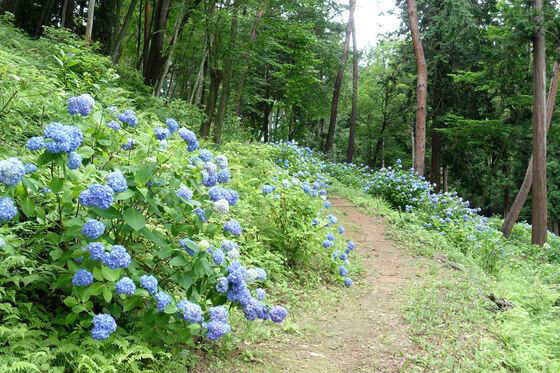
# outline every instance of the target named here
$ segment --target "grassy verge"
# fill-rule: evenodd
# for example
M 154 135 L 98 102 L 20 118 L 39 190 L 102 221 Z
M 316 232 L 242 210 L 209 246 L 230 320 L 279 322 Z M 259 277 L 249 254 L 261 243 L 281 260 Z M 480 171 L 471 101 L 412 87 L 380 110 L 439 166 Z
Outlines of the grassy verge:
M 372 215 L 383 215 L 389 226 L 389 236 L 414 255 L 423 269 L 422 274 L 407 291 L 407 301 L 402 310 L 404 316 L 411 326 L 411 338 L 420 348 L 421 352 L 411 358 L 411 370 L 450 372 L 560 372 L 560 322 L 558 318 L 560 310 L 560 292 L 557 284 L 560 277 L 560 269 L 557 264 L 546 261 L 542 251 L 531 247 L 527 240 L 518 237 L 508 241 L 508 251 L 502 254 L 498 268 L 492 275 L 484 272 L 475 253 L 463 254 L 452 240 L 424 229 L 415 214 L 401 214 L 391 210 L 381 201 L 354 190 L 336 184 L 334 192 L 350 200 Z M 441 253 L 463 270 L 451 269 L 433 258 Z M 514 307 L 501 310 L 488 296 L 507 299 Z

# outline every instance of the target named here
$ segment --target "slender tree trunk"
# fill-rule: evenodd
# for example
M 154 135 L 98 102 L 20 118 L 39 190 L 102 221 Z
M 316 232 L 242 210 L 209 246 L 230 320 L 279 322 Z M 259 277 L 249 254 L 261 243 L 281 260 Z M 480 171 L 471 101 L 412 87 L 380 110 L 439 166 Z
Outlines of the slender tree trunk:
M 214 143 L 219 144 L 221 143 L 221 135 L 230 93 L 230 89 L 233 67 L 233 61 L 236 48 L 236 43 L 238 24 L 238 7 L 234 5 L 228 44 L 228 52 L 226 58 L 224 69 L 224 79 L 222 87 L 222 92 L 215 120 L 213 139 Z
M 216 101 L 217 94 L 223 77 L 223 74 L 221 70 L 214 69 L 210 69 L 210 83 L 208 91 L 208 95 L 205 113 L 206 115 L 206 119 L 201 125 L 199 133 L 200 133 L 201 137 L 206 137 L 209 135 L 212 121 L 214 116 Z
M 501 230 L 503 234 L 507 237 L 511 234 L 512 229 L 520 214 L 522 208 L 525 203 L 532 185 L 533 179 L 533 155 L 531 155 L 528 164 L 523 182 L 516 196 L 514 201 L 505 218 Z M 547 101 L 546 118 L 546 126 L 547 132 L 550 127 L 552 122 L 552 118 L 555 106 L 557 93 L 558 89 L 560 68 L 560 61 L 554 63 Z
M 447 165 L 444 165 L 443 168 L 443 192 L 446 193 L 448 192 L 448 169 Z
M 91 43 L 92 39 L 93 22 L 94 18 L 95 2 L 95 0 L 89 0 L 88 4 L 88 8 L 87 23 L 86 28 L 85 39 L 87 43 Z
M 35 35 L 40 35 L 42 30 L 42 26 L 43 26 L 45 22 L 50 16 L 53 4 L 54 4 L 54 0 L 50 0 L 48 3 L 44 4 L 44 6 L 40 19 L 38 23 L 35 31 Z
M 137 26 L 137 35 L 136 56 L 136 69 L 138 70 L 141 64 L 140 51 L 141 40 L 142 32 L 142 19 L 143 7 L 143 3 L 141 0 L 139 3 L 138 21 Z
M 547 239 L 547 196 L 546 173 L 546 98 L 545 94 L 546 66 L 544 26 L 543 5 L 543 0 L 533 0 L 533 7 L 536 13 L 535 20 L 537 29 L 535 32 L 533 44 L 533 120 L 534 124 L 533 137 L 533 171 L 532 202 L 532 244 L 543 246 Z
M 272 111 L 272 107 L 273 107 L 270 103 L 266 102 L 265 101 L 263 108 L 263 114 L 262 131 L 263 135 L 262 136 L 264 144 L 269 142 L 269 123 L 270 115 Z
M 200 96 L 202 89 L 204 77 L 204 68 L 208 53 L 208 49 L 205 49 L 203 55 L 195 83 L 193 87 L 191 96 L 189 100 L 190 105 L 191 104 L 196 104 L 195 102 Z
M 119 31 L 118 31 L 116 39 L 113 46 L 112 55 L 112 61 L 115 65 L 118 61 L 118 57 L 120 53 L 121 44 L 125 37 L 128 29 L 129 23 L 132 17 L 135 8 L 138 0 L 131 0 L 126 14 L 122 25 Z
M 358 76 L 359 72 L 358 70 L 359 54 L 357 48 L 355 25 L 352 21 L 352 32 L 353 54 L 353 75 L 352 98 L 352 104 L 350 125 L 349 134 L 348 148 L 347 153 L 347 162 L 352 163 L 355 144 L 355 136 L 357 116 L 358 106 L 357 108 L 358 90 Z
M 412 38 L 416 60 L 417 70 L 417 90 L 416 94 L 417 98 L 416 111 L 416 137 L 414 147 L 415 149 L 414 168 L 417 174 L 421 176 L 424 175 L 426 131 L 426 117 L 427 111 L 426 107 L 427 95 L 427 66 L 425 58 L 424 51 L 420 34 L 417 16 L 417 9 L 416 0 L 407 0 L 409 26 Z
M 155 85 L 162 71 L 164 63 L 162 52 L 163 48 L 166 25 L 168 18 L 170 3 L 171 0 L 158 0 L 153 14 L 154 22 L 154 30 L 151 34 L 150 46 L 144 71 L 144 84 Z
M 73 19 L 74 5 L 74 1 L 72 0 L 64 0 L 64 2 L 61 17 L 61 27 L 69 29 L 73 29 Z
M 150 0 L 145 0 L 144 13 L 144 38 L 143 42 L 142 65 L 142 71 L 146 70 L 147 59 L 149 50 L 150 40 L 150 36 L 151 28 L 153 24 L 153 16 L 154 15 L 150 16 Z
M 350 36 L 352 29 L 352 25 L 354 21 L 355 0 L 349 0 L 349 16 L 346 31 L 341 61 L 335 81 L 332 102 L 329 126 L 325 148 L 325 153 L 330 154 L 333 146 L 336 128 L 337 113 L 342 81 L 347 60 L 349 47 Z

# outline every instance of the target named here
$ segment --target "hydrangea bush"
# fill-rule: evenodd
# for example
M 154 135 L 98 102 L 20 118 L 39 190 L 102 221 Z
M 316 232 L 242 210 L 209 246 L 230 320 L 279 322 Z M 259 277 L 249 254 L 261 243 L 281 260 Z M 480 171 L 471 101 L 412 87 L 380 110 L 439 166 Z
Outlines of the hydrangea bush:
M 256 288 L 267 279 L 265 269 L 244 267 L 236 241 L 243 235 L 244 227 L 229 214 L 239 200 L 238 192 L 226 186 L 231 177 L 227 157 L 202 149 L 194 133 L 175 119 L 168 118 L 164 124 L 153 123 L 153 129 L 131 108 L 105 110 L 88 94 L 68 98 L 66 124 L 54 122 L 29 139 L 19 158 L 0 159 L 0 222 L 4 224 L 0 231 L 3 260 L 8 260 L 7 271 L 25 291 L 10 290 L 13 304 L 27 304 L 30 310 L 40 311 L 57 329 L 58 334 L 88 332 L 94 340 L 105 340 L 114 334 L 139 336 L 146 341 L 168 345 L 191 344 L 195 335 L 214 341 L 231 331 L 228 309 L 238 308 L 248 320 L 270 320 L 279 324 L 288 314 L 282 306 L 269 306 Z M 31 261 L 40 265 L 31 274 L 22 269 Z M 23 160 L 32 162 L 33 167 L 26 167 Z

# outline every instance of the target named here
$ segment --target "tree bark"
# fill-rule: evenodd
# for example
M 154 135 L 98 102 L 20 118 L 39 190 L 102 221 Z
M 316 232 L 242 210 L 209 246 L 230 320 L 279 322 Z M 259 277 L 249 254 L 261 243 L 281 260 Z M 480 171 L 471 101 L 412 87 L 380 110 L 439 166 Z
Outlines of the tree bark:
M 329 126 L 325 148 L 325 154 L 331 154 L 332 150 L 336 128 L 337 113 L 342 81 L 345 67 L 347 62 L 349 46 L 350 36 L 352 29 L 352 25 L 354 21 L 355 0 L 349 0 L 349 16 L 346 31 L 341 61 L 335 81 L 332 102 Z
M 347 153 L 347 163 L 352 163 L 355 144 L 355 136 L 357 116 L 358 106 L 357 108 L 358 90 L 358 79 L 359 69 L 358 71 L 359 54 L 357 48 L 355 25 L 352 21 L 352 32 L 353 54 L 353 74 L 352 97 L 352 104 L 350 125 L 349 134 L 348 148 Z
M 228 49 L 224 69 L 224 78 L 222 88 L 222 92 L 215 120 L 213 138 L 214 143 L 219 144 L 221 143 L 221 137 L 224 120 L 230 93 L 230 89 L 233 67 L 234 54 L 236 47 L 236 43 L 238 24 L 238 7 L 234 5 L 228 44 Z
M 533 7 L 536 14 L 535 21 L 537 29 L 534 36 L 533 47 L 533 156 L 532 216 L 532 244 L 543 246 L 546 242 L 547 236 L 547 196 L 546 173 L 546 130 L 545 126 L 546 110 L 545 83 L 546 68 L 545 53 L 544 19 L 543 12 L 543 0 L 533 0 Z
M 74 4 L 73 0 L 64 0 L 64 2 L 61 17 L 61 27 L 69 29 L 73 29 L 73 18 Z
M 116 39 L 113 46 L 112 55 L 112 61 L 114 64 L 118 63 L 119 55 L 120 57 L 120 52 L 121 44 L 124 39 L 133 13 L 137 3 L 137 0 L 131 0 L 126 14 L 122 25 L 119 31 L 118 31 Z
M 531 155 L 528 164 L 523 182 L 517 194 L 513 203 L 504 220 L 501 230 L 503 234 L 507 237 L 511 234 L 512 229 L 520 214 L 522 208 L 525 203 L 532 185 L 533 179 L 533 155 Z M 554 64 L 548 93 L 546 113 L 546 130 L 548 131 L 552 122 L 552 118 L 555 107 L 559 81 L 560 63 L 557 59 Z
M 95 0 L 89 0 L 88 5 L 87 23 L 86 28 L 85 39 L 87 43 L 91 43 L 92 40 L 91 35 L 92 37 L 93 24 L 94 16 L 95 4 Z
M 163 69 L 164 61 L 162 54 L 165 32 L 165 28 L 169 13 L 170 1 L 172 0 L 158 0 L 153 14 L 154 22 L 153 32 L 151 34 L 150 44 L 144 71 L 144 83 L 150 85 L 155 85 Z
M 414 165 L 415 172 L 420 176 L 424 176 L 426 127 L 426 117 L 427 111 L 426 107 L 427 95 L 427 66 L 418 24 L 416 0 L 407 0 L 409 26 L 412 38 L 413 46 L 416 59 L 417 71 L 417 84 L 416 125 L 416 136 L 414 146 L 415 150 Z
M 144 13 L 144 38 L 143 42 L 142 63 L 142 71 L 146 70 L 146 66 L 149 49 L 150 37 L 151 28 L 153 23 L 153 17 L 150 16 L 150 0 L 145 0 Z
M 53 4 L 54 4 L 54 0 L 50 0 L 47 4 L 45 4 L 35 31 L 35 35 L 40 35 L 42 30 L 42 26 L 43 26 L 45 22 L 50 16 Z
M 209 69 L 210 79 L 210 83 L 208 91 L 208 95 L 205 113 L 206 115 L 206 119 L 201 125 L 199 132 L 201 137 L 206 137 L 209 135 L 212 121 L 214 116 L 216 100 L 217 94 L 222 80 L 223 74 L 221 70 L 213 69 Z

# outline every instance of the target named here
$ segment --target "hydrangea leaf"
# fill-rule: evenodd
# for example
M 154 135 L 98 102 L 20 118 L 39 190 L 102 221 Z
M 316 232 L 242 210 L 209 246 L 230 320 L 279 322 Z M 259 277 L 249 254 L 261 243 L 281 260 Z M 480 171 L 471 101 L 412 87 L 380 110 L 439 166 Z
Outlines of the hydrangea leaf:
M 142 213 L 138 210 L 134 208 L 130 207 L 124 212 L 123 217 L 126 223 L 136 231 L 140 231 L 146 224 L 146 220 Z
M 94 153 L 94 149 L 88 146 L 81 146 L 77 151 L 78 154 L 84 159 L 91 157 Z
M 103 296 L 104 300 L 108 303 L 111 302 L 112 298 L 112 294 L 111 290 L 107 287 L 106 286 L 103 290 Z

